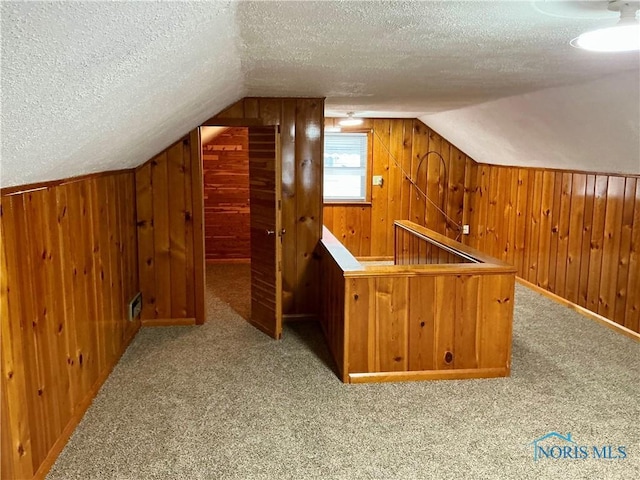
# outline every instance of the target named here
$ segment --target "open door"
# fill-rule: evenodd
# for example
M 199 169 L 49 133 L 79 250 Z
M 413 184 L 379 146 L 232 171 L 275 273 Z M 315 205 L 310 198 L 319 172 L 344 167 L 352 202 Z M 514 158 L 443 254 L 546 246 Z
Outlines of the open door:
M 249 127 L 250 214 L 251 284 L 251 324 L 277 340 L 282 337 L 282 276 L 281 272 L 282 238 L 283 233 L 281 218 L 281 159 L 278 127 Z

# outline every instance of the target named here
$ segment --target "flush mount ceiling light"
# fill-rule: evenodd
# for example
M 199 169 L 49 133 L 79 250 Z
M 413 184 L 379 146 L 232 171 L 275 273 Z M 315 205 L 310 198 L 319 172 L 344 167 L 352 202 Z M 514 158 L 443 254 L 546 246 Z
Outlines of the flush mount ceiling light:
M 348 112 L 347 114 L 347 118 L 343 119 L 338 122 L 340 126 L 357 126 L 362 124 L 363 120 L 360 118 L 354 118 L 354 112 Z
M 636 13 L 640 7 L 640 1 L 633 1 L 611 0 L 608 5 L 608 9 L 614 11 L 620 11 L 620 20 L 616 26 L 592 31 L 581 34 L 580 36 L 571 41 L 571 45 L 575 47 L 591 51 L 602 52 L 620 52 L 640 50 L 640 25 L 636 17 Z

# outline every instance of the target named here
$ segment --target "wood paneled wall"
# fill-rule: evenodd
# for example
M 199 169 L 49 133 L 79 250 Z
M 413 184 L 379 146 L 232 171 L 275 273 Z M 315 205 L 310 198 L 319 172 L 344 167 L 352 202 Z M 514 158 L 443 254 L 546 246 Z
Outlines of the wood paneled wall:
M 510 368 L 515 268 L 505 264 L 472 263 L 441 265 L 417 265 L 377 267 L 362 267 L 351 255 L 326 229 L 319 250 L 322 258 L 322 280 L 321 285 L 323 305 L 322 325 L 341 377 L 344 382 L 390 381 L 456 378 L 479 378 L 509 375 Z M 464 246 L 463 253 L 485 260 L 490 260 Z
M 468 239 L 470 245 L 516 266 L 519 276 L 529 282 L 618 323 L 634 331 L 639 332 L 640 304 L 640 179 L 636 177 L 538 169 L 493 166 L 481 164 L 473 167 L 470 173 L 476 187 L 471 195 L 469 212 L 471 233 Z
M 248 131 L 246 127 L 235 127 L 224 131 L 202 146 L 204 185 L 205 251 L 207 260 L 250 259 L 249 163 L 248 150 Z
M 230 120 L 235 126 L 244 124 L 279 125 L 281 134 L 282 170 L 282 211 L 283 227 L 286 232 L 283 237 L 283 262 L 282 266 L 283 288 L 283 313 L 300 315 L 318 314 L 318 293 L 319 265 L 313 253 L 322 233 L 322 166 L 324 110 L 324 99 L 316 98 L 245 98 L 204 123 L 208 125 L 226 125 Z
M 0 248 L 0 308 L 2 343 L 2 450 L 2 479 L 22 479 L 45 475 L 99 388 L 140 326 L 140 321 L 128 322 L 128 303 L 138 291 L 134 173 L 129 171 L 95 176 L 1 197 L 2 242 Z
M 200 141 L 197 129 L 135 170 L 138 237 L 138 259 L 140 282 L 143 300 L 142 319 L 145 324 L 204 322 L 204 266 L 202 166 L 200 160 Z
M 397 220 L 409 220 L 453 238 L 459 238 L 458 224 L 466 223 L 464 204 L 471 187 L 470 180 L 466 174 L 468 167 L 475 162 L 417 119 L 365 119 L 364 125 L 356 128 L 371 128 L 373 132 L 373 175 L 383 176 L 383 186 L 371 186 L 371 204 L 324 204 L 324 223 L 355 256 L 393 256 L 393 223 Z M 417 186 L 431 201 L 426 200 L 404 175 L 403 170 L 415 181 Z M 448 223 L 438 209 L 443 209 L 452 220 Z M 430 151 L 435 151 L 443 155 L 443 163 L 436 154 L 424 155 Z M 327 126 L 333 125 L 337 119 L 327 118 Z

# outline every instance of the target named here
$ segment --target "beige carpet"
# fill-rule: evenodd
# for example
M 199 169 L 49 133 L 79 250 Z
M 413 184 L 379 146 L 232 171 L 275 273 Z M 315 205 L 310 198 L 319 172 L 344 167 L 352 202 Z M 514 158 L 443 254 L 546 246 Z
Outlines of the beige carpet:
M 286 326 L 282 342 L 273 341 L 246 323 L 248 291 L 248 265 L 208 267 L 208 323 L 200 327 L 143 328 L 109 378 L 47 478 L 52 479 L 556 479 L 640 479 L 640 345 L 522 287 L 516 289 L 512 378 L 368 385 L 344 385 L 336 377 L 320 331 L 315 325 Z M 579 446 L 626 446 L 626 459 L 533 459 L 533 440 L 551 431 L 570 433 Z

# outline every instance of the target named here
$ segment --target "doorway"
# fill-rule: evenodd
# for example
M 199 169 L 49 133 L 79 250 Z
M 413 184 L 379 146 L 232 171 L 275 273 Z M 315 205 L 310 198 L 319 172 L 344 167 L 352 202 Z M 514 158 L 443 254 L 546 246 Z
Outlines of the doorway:
M 200 130 L 203 194 L 203 215 L 206 267 L 207 286 L 215 287 L 215 279 L 234 278 L 239 282 L 235 292 L 245 293 L 243 298 L 250 302 L 250 313 L 247 318 L 246 304 L 237 306 L 247 321 L 270 336 L 280 339 L 282 330 L 282 285 L 281 274 L 282 236 L 286 232 L 281 227 L 281 158 L 278 128 L 273 126 L 201 126 Z M 250 271 L 249 289 L 242 287 L 243 278 L 246 283 L 246 271 Z M 220 285 L 229 288 L 229 281 Z
M 207 308 L 212 309 L 216 305 L 226 305 L 245 320 L 250 321 L 251 301 L 246 292 L 250 291 L 251 260 L 250 245 L 250 195 L 249 172 L 249 135 L 247 127 L 234 127 L 206 126 L 201 128 L 201 148 L 203 171 L 204 231 L 206 268 Z

